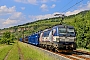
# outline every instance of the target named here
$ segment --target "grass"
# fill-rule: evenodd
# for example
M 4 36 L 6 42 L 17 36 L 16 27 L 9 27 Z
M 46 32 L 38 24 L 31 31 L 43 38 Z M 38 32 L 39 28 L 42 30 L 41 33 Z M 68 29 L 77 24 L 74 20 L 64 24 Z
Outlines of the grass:
M 90 52 L 90 49 L 81 48 L 77 48 L 77 50 L 80 50 Z
M 53 58 L 49 56 L 38 50 L 36 50 L 36 49 L 31 47 L 26 44 L 20 43 L 19 41 L 19 45 L 21 49 L 21 51 L 24 57 L 24 60 L 53 60 Z
M 6 44 L 0 44 L 0 47 L 4 46 Z
M 12 45 L 5 45 L 4 43 L 3 45 L 0 45 L 0 60 L 4 60 L 5 57 L 6 57 L 7 54 L 9 55 L 7 57 L 6 60 L 21 60 L 19 59 L 21 56 L 20 56 L 20 53 L 22 55 L 23 58 L 23 60 L 53 60 L 54 59 L 54 57 L 50 57 L 50 56 L 39 50 L 36 50 L 35 48 L 31 47 L 29 44 L 23 43 L 22 42 L 18 42 L 16 41 L 15 43 L 12 44 Z M 87 51 L 90 52 L 90 50 L 88 50 L 83 48 L 77 48 L 77 50 L 83 50 L 83 51 Z M 19 48 L 18 48 L 19 47 Z M 9 51 L 10 51 L 10 52 Z M 9 53 L 8 53 L 9 52 Z M 21 52 L 21 53 L 20 52 Z
M 19 60 L 19 55 L 18 51 L 17 42 L 13 45 L 13 47 L 8 55 L 7 60 Z
M 6 60 L 20 60 L 20 56 L 21 58 L 20 54 L 22 55 L 23 59 L 24 60 L 53 60 L 53 58 L 45 54 L 44 52 L 37 50 L 34 48 L 24 43 L 20 42 L 16 42 L 11 45 L 7 45 L 3 44 L 2 46 L 0 43 L 0 60 L 4 60 L 6 56 L 7 56 Z M 19 49 L 18 47 L 19 45 Z M 20 52 L 21 52 L 22 53 L 20 53 Z
M 0 48 L 0 60 L 3 60 L 6 56 L 8 52 L 12 47 L 12 45 L 5 45 L 1 47 Z

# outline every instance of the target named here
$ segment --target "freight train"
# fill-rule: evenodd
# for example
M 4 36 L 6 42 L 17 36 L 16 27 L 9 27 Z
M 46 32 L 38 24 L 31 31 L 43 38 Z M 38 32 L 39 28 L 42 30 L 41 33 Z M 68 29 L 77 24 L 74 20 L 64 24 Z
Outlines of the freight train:
M 55 26 L 49 29 L 46 29 L 42 31 L 35 33 L 29 36 L 26 36 L 24 39 L 20 38 L 20 41 L 35 45 L 41 47 L 51 50 L 53 50 L 57 52 L 70 52 L 77 49 L 75 48 L 77 47 L 76 44 L 75 40 L 76 42 L 76 35 L 75 30 L 73 26 L 62 25 L 58 25 L 56 26 Z

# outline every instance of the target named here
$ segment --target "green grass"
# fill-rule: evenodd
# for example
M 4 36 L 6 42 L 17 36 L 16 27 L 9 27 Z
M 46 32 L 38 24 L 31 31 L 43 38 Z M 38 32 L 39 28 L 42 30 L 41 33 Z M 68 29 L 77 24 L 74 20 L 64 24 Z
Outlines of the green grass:
M 19 55 L 18 51 L 17 42 L 16 42 L 8 55 L 7 60 L 19 60 Z
M 24 60 L 53 60 L 53 58 L 49 56 L 38 50 L 36 50 L 36 49 L 29 46 L 26 44 L 22 44 L 24 43 L 19 42 L 19 45 L 21 49 L 21 51 L 24 57 Z
M 34 48 L 24 43 L 20 42 L 16 42 L 11 45 L 4 45 L 6 44 L 0 45 L 0 60 L 4 60 L 7 54 L 9 55 L 7 56 L 6 60 L 19 60 L 20 56 L 21 58 L 20 54 L 23 56 L 23 60 L 53 60 L 53 58 L 47 55 L 43 52 L 39 50 L 37 50 Z M 18 50 L 18 45 L 20 47 L 20 51 Z M 22 52 L 20 53 L 18 52 Z M 8 54 L 8 52 L 9 52 L 9 53 Z
M 90 49 L 81 48 L 77 48 L 77 50 L 80 50 L 90 52 Z
M 12 45 L 5 45 L 1 47 L 0 48 L 0 60 L 3 60 L 7 54 L 8 52 L 12 47 Z
M 6 44 L 0 44 L 0 47 L 4 46 Z

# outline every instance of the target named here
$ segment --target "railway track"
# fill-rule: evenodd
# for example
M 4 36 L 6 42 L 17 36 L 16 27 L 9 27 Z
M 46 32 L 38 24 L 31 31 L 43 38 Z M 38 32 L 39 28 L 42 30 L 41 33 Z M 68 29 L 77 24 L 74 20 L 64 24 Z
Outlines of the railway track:
M 90 55 L 90 52 L 80 50 L 76 50 L 73 52 L 76 52 L 84 54 Z
M 73 53 L 70 54 L 70 53 L 60 53 L 60 52 L 53 52 L 53 51 L 49 50 L 48 51 L 55 53 L 56 54 L 60 55 L 60 56 L 63 56 L 70 59 L 70 60 L 90 60 L 90 52 L 82 51 L 81 50 L 75 50 L 75 51 L 73 51 Z M 47 50 L 46 48 L 45 50 Z M 44 49 L 44 48 L 43 48 Z
M 74 50 L 72 54 L 65 54 L 66 57 L 71 59 L 74 60 L 90 60 L 90 56 L 89 52 L 84 51 L 86 52 L 80 51 L 80 53 L 77 49 L 75 52 Z M 72 59 L 72 57 L 73 57 L 73 58 Z
M 73 51 L 73 53 L 65 53 L 55 52 L 51 50 L 46 49 L 39 47 L 38 47 L 28 44 L 29 45 L 32 47 L 35 47 L 33 48 L 38 49 L 44 52 L 44 53 L 49 55 L 50 56 L 55 57 L 55 59 L 53 60 L 90 60 L 90 53 L 89 55 L 90 52 L 89 52 L 78 50 Z
M 72 52 L 74 53 L 72 55 L 76 57 L 81 58 L 86 60 L 90 60 L 90 52 L 88 52 L 80 50 L 76 50 Z

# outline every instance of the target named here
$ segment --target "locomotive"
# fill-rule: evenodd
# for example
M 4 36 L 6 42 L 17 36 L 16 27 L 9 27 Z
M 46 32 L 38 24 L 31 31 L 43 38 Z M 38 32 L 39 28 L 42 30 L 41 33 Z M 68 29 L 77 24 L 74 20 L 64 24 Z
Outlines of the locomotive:
M 35 33 L 25 38 L 24 41 L 25 42 L 29 43 L 30 44 L 31 44 L 45 48 L 50 49 L 48 50 L 53 50 L 57 52 L 66 52 L 70 51 L 68 52 L 75 50 L 76 50 L 76 41 L 75 43 L 76 39 L 76 35 L 75 30 L 73 26 L 62 25 L 58 25 L 56 26 L 55 26 L 49 29 L 46 29 L 37 33 Z M 20 41 L 24 40 L 21 38 L 20 37 Z

